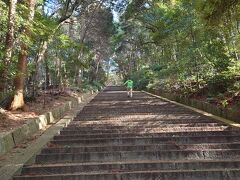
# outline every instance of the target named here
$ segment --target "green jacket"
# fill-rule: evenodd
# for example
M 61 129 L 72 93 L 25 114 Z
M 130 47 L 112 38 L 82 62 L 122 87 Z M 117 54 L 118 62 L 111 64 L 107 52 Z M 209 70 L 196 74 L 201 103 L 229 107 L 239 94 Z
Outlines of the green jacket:
M 129 79 L 130 80 L 128 80 L 123 84 L 125 85 L 126 83 L 128 88 L 132 88 L 133 86 L 133 81 Z

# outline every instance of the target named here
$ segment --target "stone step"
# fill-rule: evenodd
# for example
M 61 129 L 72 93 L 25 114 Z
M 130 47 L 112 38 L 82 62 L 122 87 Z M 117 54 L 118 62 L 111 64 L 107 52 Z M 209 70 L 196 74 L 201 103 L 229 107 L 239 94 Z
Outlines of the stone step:
M 98 102 L 94 100 L 95 101 L 92 101 L 87 105 L 83 108 L 83 113 L 90 112 L 94 112 L 92 111 L 96 110 L 96 112 L 106 112 L 106 107 L 107 107 L 109 111 L 114 111 L 116 112 L 118 110 L 128 110 L 130 106 L 131 107 L 136 107 L 137 104 L 140 109 L 148 108 L 147 109 L 151 108 L 163 110 L 182 111 L 187 112 L 191 112 L 193 111 L 184 107 L 181 107 L 177 105 L 164 101 L 160 101 L 156 99 L 156 101 L 151 104 L 148 104 L 148 102 L 137 103 L 131 100 L 130 102 L 123 101 L 119 101 L 113 104 L 112 103 L 111 101 L 107 101 L 103 102 L 99 101 Z
M 121 110 L 112 111 L 107 109 L 106 107 L 105 111 L 98 112 L 97 109 L 91 112 L 92 111 L 88 111 L 86 112 L 82 111 L 81 114 L 76 117 L 80 119 L 83 118 L 87 117 L 98 118 L 104 118 L 116 116 L 121 117 L 123 117 L 127 115 L 136 115 L 134 114 L 143 115 L 148 115 L 152 113 L 153 112 L 155 112 L 156 115 L 167 115 L 174 114 L 174 116 L 193 116 L 193 115 L 197 116 L 199 114 L 190 111 L 182 110 L 172 110 L 171 108 L 167 109 L 159 107 L 155 108 L 156 109 L 147 107 L 139 108 L 135 108 L 121 109 L 121 107 L 118 108 Z
M 147 180 L 234 180 L 240 179 L 240 130 L 212 119 L 208 117 L 181 106 L 152 97 L 141 92 L 134 92 L 134 98 L 127 98 L 126 92 L 114 87 L 111 87 L 100 93 L 79 113 L 75 119 L 48 143 L 36 157 L 34 164 L 25 166 L 23 168 L 21 176 L 16 176 L 12 179 L 49 180 Z M 114 89 L 118 91 L 111 91 Z
M 89 140 L 110 139 L 115 140 L 115 139 L 119 140 L 120 139 L 141 139 L 139 138 L 146 139 L 157 139 L 157 138 L 165 140 L 182 139 L 190 139 L 195 138 L 199 139 L 206 138 L 225 138 L 232 137 L 233 139 L 236 137 L 240 137 L 240 134 L 210 134 L 212 133 L 206 134 L 208 133 L 202 134 L 194 134 L 188 135 L 179 133 L 178 135 L 176 132 L 176 135 L 169 136 L 165 136 L 160 133 L 144 133 L 140 134 L 136 133 L 129 133 L 124 136 L 123 134 L 117 133 L 115 134 L 109 134 L 110 136 L 107 136 L 105 137 L 106 134 L 99 134 L 99 136 L 97 137 L 91 138 L 91 136 L 87 135 L 88 136 L 87 138 L 83 138 L 83 135 L 73 134 L 65 135 L 59 134 L 54 136 L 53 139 L 56 140 Z M 110 137 L 112 135 L 117 135 L 114 137 Z
M 137 125 L 133 124 L 121 125 L 120 124 L 116 125 L 112 124 L 106 125 L 97 124 L 93 125 L 92 124 L 88 125 L 82 125 L 84 124 L 72 126 L 71 125 L 66 128 L 69 130 L 90 130 L 95 130 L 101 129 L 105 130 L 109 129 L 113 130 L 130 129 L 136 129 L 141 128 L 139 129 L 146 128 L 156 128 L 154 127 L 163 128 L 175 128 L 177 125 L 177 128 L 188 127 L 199 127 L 203 128 L 208 127 L 228 127 L 227 125 L 218 123 L 186 123 L 182 124 L 135 124 Z
M 91 122 L 98 121 L 96 122 L 103 121 L 108 122 L 115 121 L 113 122 L 120 121 L 125 122 L 127 121 L 134 122 L 139 122 L 146 121 L 147 117 L 144 119 L 140 117 L 143 116 L 148 116 L 146 115 L 139 115 L 139 117 L 135 117 L 131 118 L 127 114 L 122 116 L 117 115 L 105 115 L 105 113 L 102 117 L 101 115 L 95 116 L 84 116 L 77 118 L 74 119 L 73 122 L 83 122 L 87 121 Z M 152 121 L 171 121 L 175 122 L 183 120 L 185 120 L 185 122 L 192 121 L 190 120 L 195 121 L 200 120 L 200 117 L 192 118 L 192 116 L 183 116 L 177 117 L 179 116 L 175 116 L 167 117 L 171 115 L 158 115 L 164 117 L 160 117 L 156 116 L 156 118 L 149 118 L 151 122 Z M 211 118 L 201 117 L 201 118 L 203 121 L 204 123 L 204 120 L 208 120 L 210 122 L 218 122 L 210 119 Z M 134 116 L 134 114 L 130 114 L 130 116 Z
M 103 104 L 107 104 L 108 105 L 108 109 L 111 110 L 115 111 L 116 109 L 116 107 L 123 109 L 128 109 L 130 104 L 131 105 L 136 105 L 132 101 L 128 103 L 128 105 L 126 106 L 122 106 L 126 104 L 125 102 L 118 102 L 113 105 L 110 104 L 105 102 L 100 102 L 102 101 L 97 102 L 95 98 L 94 101 L 90 102 L 89 104 L 84 107 L 83 111 L 91 111 L 95 110 L 91 107 L 95 107 L 96 110 L 101 110 L 106 111 L 105 106 L 99 106 L 99 103 Z M 166 107 L 173 109 L 173 108 L 176 109 L 176 106 L 178 110 L 189 110 L 183 107 L 180 107 L 176 105 L 169 102 L 163 101 L 160 102 L 159 99 L 155 99 L 155 102 L 152 102 L 151 104 L 144 102 L 143 102 L 139 104 L 138 105 L 139 108 L 148 106 L 149 107 L 161 107 L 168 108 Z M 110 105 L 112 106 L 109 106 Z
M 119 105 L 112 108 L 108 105 L 104 107 L 104 105 L 102 105 L 102 108 L 97 108 L 90 110 L 83 109 L 80 116 L 89 115 L 95 115 L 95 116 L 104 114 L 109 115 L 108 113 L 114 114 L 125 115 L 129 113 L 145 113 L 155 112 L 161 114 L 174 114 L 178 115 L 185 114 L 198 115 L 197 113 L 191 110 L 189 110 L 186 108 L 180 108 L 182 107 L 176 108 L 176 106 L 169 105 L 171 106 L 163 105 L 156 105 L 158 106 L 152 105 L 138 105 L 138 108 L 135 108 L 137 104 L 133 103 L 131 104 L 130 104 L 124 108 L 123 109 L 124 105 Z
M 157 116 L 167 116 L 180 118 L 195 117 L 205 117 L 195 112 L 189 111 L 174 111 L 170 109 L 168 110 L 160 110 L 160 108 L 153 109 L 149 108 L 142 108 L 140 111 L 139 108 L 134 108 L 137 106 L 133 106 L 133 108 L 127 108 L 129 109 L 133 109 L 130 111 L 125 111 L 127 110 L 121 111 L 121 106 L 119 108 L 120 110 L 114 111 L 108 111 L 108 108 L 106 108 L 106 112 L 103 112 L 95 113 L 95 111 L 91 112 L 82 112 L 76 117 L 79 118 L 105 118 L 114 117 L 114 118 L 118 117 L 133 116 L 137 115 L 140 116 L 145 115 L 143 116 L 149 115 L 153 115 L 153 113 Z
M 108 127 L 116 128 L 121 127 L 119 128 L 126 127 L 140 127 L 157 126 L 162 127 L 171 125 L 180 126 L 186 126 L 187 123 L 189 127 L 190 126 L 197 126 L 195 125 L 204 126 L 211 126 L 226 125 L 222 123 L 215 123 L 211 121 L 205 121 L 205 122 L 201 120 L 195 121 L 178 121 L 180 120 L 174 121 L 159 121 L 155 120 L 153 121 L 147 120 L 149 121 L 120 121 L 104 122 L 100 121 L 96 122 L 97 121 L 92 122 L 86 121 L 88 122 L 82 121 L 69 123 L 68 127 L 73 128 L 78 127 L 76 128 L 83 127 L 97 127 L 101 128 Z
M 109 106 L 110 104 L 105 102 L 103 103 L 100 101 L 98 102 L 94 101 L 96 102 L 91 102 L 86 106 L 83 109 L 83 113 L 86 112 L 92 112 L 95 110 L 91 107 L 95 107 L 95 108 L 97 111 L 96 112 L 102 111 L 100 112 L 106 112 L 106 111 L 105 107 L 107 106 L 109 110 L 110 111 L 114 111 L 119 110 L 115 108 L 121 108 L 121 110 L 128 110 L 129 108 L 129 106 L 134 107 L 135 103 L 131 101 L 127 106 L 123 106 L 127 104 L 123 102 L 120 102 L 113 104 L 115 105 Z M 156 102 L 152 102 L 152 104 L 149 104 L 144 102 L 140 104 L 138 104 L 138 106 L 140 109 L 143 108 L 150 108 L 148 107 L 155 108 L 160 108 L 160 110 L 164 110 L 181 111 L 186 111 L 190 112 L 192 110 L 187 109 L 184 107 L 178 107 L 177 105 L 167 102 L 163 102 L 165 101 L 160 102 L 156 100 Z M 100 103 L 104 105 L 100 106 L 99 105 Z
M 225 126 L 206 127 L 178 127 L 172 126 L 174 127 L 163 128 L 159 127 L 145 128 L 139 128 L 113 129 L 92 129 L 90 130 L 86 128 L 78 129 L 73 130 L 68 128 L 63 128 L 63 131 L 75 131 L 81 134 L 90 134 L 109 133 L 142 133 L 146 132 L 150 133 L 163 132 L 185 132 L 204 131 L 223 131 L 228 129 L 231 127 Z
M 167 121 L 168 120 L 176 120 L 186 119 L 186 123 L 189 120 L 206 119 L 210 119 L 210 118 L 198 116 L 193 116 L 189 115 L 181 116 L 169 115 L 171 114 L 165 115 L 166 114 L 162 115 L 161 114 L 154 116 L 156 117 L 148 117 L 153 115 L 151 114 L 145 114 L 137 115 L 137 118 L 135 114 L 126 115 L 128 114 L 122 116 L 114 115 L 113 116 L 107 115 L 103 114 L 105 115 L 93 116 L 86 116 L 76 117 L 73 121 L 73 122 L 84 121 L 120 121 L 118 120 L 125 121 L 132 121 L 130 120 L 137 121 L 141 121 L 145 119 L 145 120 L 149 118 L 150 119 L 155 119 L 160 121 L 161 120 Z M 213 121 L 214 123 L 214 120 Z
M 76 144 L 80 145 L 99 144 L 110 144 L 108 145 L 114 144 L 112 145 L 129 144 L 133 145 L 142 144 L 146 144 L 167 143 L 174 143 L 179 144 L 186 143 L 190 144 L 197 143 L 212 143 L 216 142 L 221 143 L 232 142 L 240 142 L 240 136 L 231 135 L 227 136 L 194 136 L 168 137 L 129 137 L 109 138 L 92 138 L 86 139 L 78 138 L 78 136 L 55 136 L 53 140 L 49 142 L 54 144 L 65 145 L 71 145 Z
M 99 121 L 94 123 L 90 121 L 76 121 L 69 124 L 70 128 L 72 126 L 89 126 L 93 125 L 106 126 L 116 126 L 120 125 L 120 126 L 124 125 L 135 126 L 146 125 L 150 125 L 169 126 L 167 125 L 180 126 L 193 125 L 195 124 L 201 126 L 211 126 L 222 125 L 226 125 L 226 124 L 218 122 L 208 121 L 203 122 L 198 120 L 198 122 L 196 121 L 192 122 L 191 120 L 182 121 L 182 122 L 178 120 L 174 121 L 175 120 L 167 121 L 169 120 L 163 121 L 156 120 L 152 121 L 151 120 L 147 121 L 124 121 L 126 122 L 117 121 L 105 122 Z
M 140 106 L 136 109 L 134 104 L 130 105 L 132 106 L 126 106 L 126 108 L 122 108 L 121 106 L 117 106 L 112 109 L 107 105 L 107 106 L 102 105 L 102 107 L 101 109 L 93 106 L 92 109 L 93 110 L 87 110 L 83 109 L 81 113 L 76 117 L 91 116 L 95 116 L 97 117 L 98 115 L 102 116 L 103 114 L 106 115 L 117 114 L 123 115 L 125 116 L 129 113 L 136 113 L 134 114 L 141 113 L 149 113 L 153 111 L 156 111 L 156 113 L 167 114 L 185 114 L 198 115 L 197 113 L 190 110 L 188 110 L 185 108 L 180 109 L 171 106 L 167 107 L 168 106 L 163 106 L 149 107 L 149 105 Z M 111 114 L 108 114 L 109 113 Z
M 108 115 L 102 114 L 98 116 L 92 115 L 88 115 L 82 116 L 80 113 L 73 121 L 73 122 L 84 121 L 119 121 L 117 120 L 126 121 L 141 121 L 149 119 L 155 119 L 160 121 L 175 120 L 186 120 L 187 123 L 189 121 L 187 120 L 192 120 L 207 119 L 212 120 L 216 122 L 217 121 L 209 117 L 206 117 L 198 115 L 193 115 L 177 116 L 173 114 L 164 115 L 162 114 L 157 114 L 159 115 L 149 113 L 145 114 L 142 113 L 141 115 L 135 114 L 128 115 L 126 114 L 122 116 L 112 116 L 111 118 L 107 117 Z
M 240 175 L 240 170 L 238 169 L 217 169 L 213 170 L 180 170 L 182 171 L 176 170 L 169 170 L 143 171 L 137 172 L 133 171 L 127 172 L 123 172 L 119 171 L 115 172 L 111 172 L 99 173 L 99 172 L 88 174 L 90 173 L 63 174 L 43 175 L 34 175 L 18 176 L 14 177 L 14 180 L 61 180 L 65 179 L 70 180 L 149 180 L 147 179 L 156 180 L 235 180 L 239 179 Z
M 50 154 L 41 154 L 36 156 L 36 164 L 59 163 L 74 163 L 93 162 L 120 161 L 143 160 L 167 160 L 171 161 L 176 160 L 212 160 L 216 159 L 227 160 L 236 159 L 240 158 L 240 150 L 234 150 L 229 150 L 177 150 L 161 151 L 157 150 L 153 151 L 137 151 L 131 152 L 127 151 L 111 152 L 101 152 L 79 153 L 72 153 Z
M 240 161 L 235 160 L 227 161 L 219 160 L 209 161 L 204 161 L 148 161 L 116 162 L 94 163 L 79 163 L 59 164 L 55 164 L 37 165 L 37 164 L 29 166 L 24 166 L 22 170 L 22 175 L 27 175 L 32 174 L 36 175 L 47 174 L 72 174 L 80 172 L 104 172 L 102 171 L 108 172 L 112 172 L 121 171 L 119 172 L 144 171 L 146 168 L 148 171 L 161 170 L 194 170 L 199 169 L 197 170 L 226 169 L 224 170 L 231 169 L 240 169 Z
M 161 144 L 141 145 L 121 145 L 119 146 L 115 145 L 103 146 L 105 145 L 97 146 L 68 146 L 58 147 L 46 148 L 42 149 L 41 153 L 46 154 L 66 153 L 70 153 L 91 152 L 103 152 L 124 151 L 141 151 L 162 150 L 207 150 L 214 149 L 219 150 L 236 149 L 240 149 L 240 143 L 202 143 L 198 144 Z
M 159 136 L 164 137 L 171 137 L 190 136 L 204 136 L 209 135 L 207 136 L 213 135 L 217 135 L 215 136 L 222 135 L 240 135 L 240 131 L 229 131 L 231 130 L 223 131 L 202 131 L 184 132 L 178 132 L 166 133 L 168 132 L 160 133 L 161 132 L 153 133 L 144 132 L 142 133 L 123 133 L 125 134 L 119 133 L 108 133 L 90 134 L 84 134 L 79 131 L 63 130 L 61 132 L 60 130 L 60 135 L 76 135 L 80 138 L 104 138 L 123 137 L 140 137 L 144 136 L 159 137 Z

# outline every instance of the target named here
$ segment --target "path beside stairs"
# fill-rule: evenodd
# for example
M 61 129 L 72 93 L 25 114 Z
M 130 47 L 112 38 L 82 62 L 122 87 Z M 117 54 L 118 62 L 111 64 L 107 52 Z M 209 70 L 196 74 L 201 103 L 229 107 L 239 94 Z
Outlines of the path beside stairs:
M 146 94 L 142 92 L 134 92 L 133 98 L 128 98 L 125 91 L 122 87 L 107 87 L 104 91 L 100 93 L 87 105 L 83 109 L 73 121 L 49 142 L 47 146 L 36 157 L 35 163 L 31 165 L 25 165 L 22 170 L 21 175 L 15 176 L 14 180 L 107 180 L 236 180 L 240 179 L 240 129 L 232 127 L 181 106 L 168 102 Z

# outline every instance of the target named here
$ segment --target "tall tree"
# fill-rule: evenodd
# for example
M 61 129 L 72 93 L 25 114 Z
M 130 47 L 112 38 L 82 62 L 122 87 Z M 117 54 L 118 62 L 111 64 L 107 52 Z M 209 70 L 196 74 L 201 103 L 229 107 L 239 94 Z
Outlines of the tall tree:
M 25 107 L 24 96 L 24 83 L 27 67 L 28 47 L 29 49 L 27 42 L 22 40 L 21 42 L 20 49 L 21 47 L 20 52 L 18 58 L 17 69 L 17 73 L 14 82 L 15 89 L 14 96 L 13 100 L 11 104 L 10 109 L 13 110 L 21 109 Z M 30 37 L 31 35 L 31 27 L 30 27 L 34 17 L 35 9 L 35 5 L 36 1 L 34 0 L 28 0 L 25 2 L 27 7 L 28 11 L 27 21 L 23 28 L 23 35 L 26 37 Z

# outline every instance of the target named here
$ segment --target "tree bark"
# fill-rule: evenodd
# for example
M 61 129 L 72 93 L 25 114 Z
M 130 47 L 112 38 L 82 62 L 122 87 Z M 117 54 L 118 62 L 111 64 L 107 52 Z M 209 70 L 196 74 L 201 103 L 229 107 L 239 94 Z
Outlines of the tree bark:
M 14 21 L 16 13 L 16 8 L 17 0 L 10 0 L 9 8 L 8 13 L 8 21 L 6 38 L 5 49 L 5 56 L 3 60 L 3 66 L 1 70 L 0 71 L 0 92 L 4 92 L 6 89 L 6 85 L 8 74 L 8 68 L 7 68 L 9 65 L 11 60 L 12 54 L 13 45 L 14 41 L 14 26 L 15 22 Z
M 49 88 L 50 84 L 50 75 L 48 62 L 45 58 L 45 66 L 46 80 L 46 87 Z
M 27 58 L 28 52 L 27 54 L 28 48 L 28 46 L 26 42 L 21 42 L 20 51 L 18 59 L 17 68 L 17 74 L 14 81 L 15 91 L 14 97 L 10 107 L 10 110 L 24 109 L 25 105 L 24 100 L 24 84 L 25 76 L 27 68 Z M 27 0 L 26 4 L 29 12 L 27 20 L 27 25 L 29 22 L 29 25 L 32 21 L 34 17 L 35 7 L 35 0 Z M 26 36 L 30 36 L 30 29 L 26 24 L 23 29 L 23 34 Z

